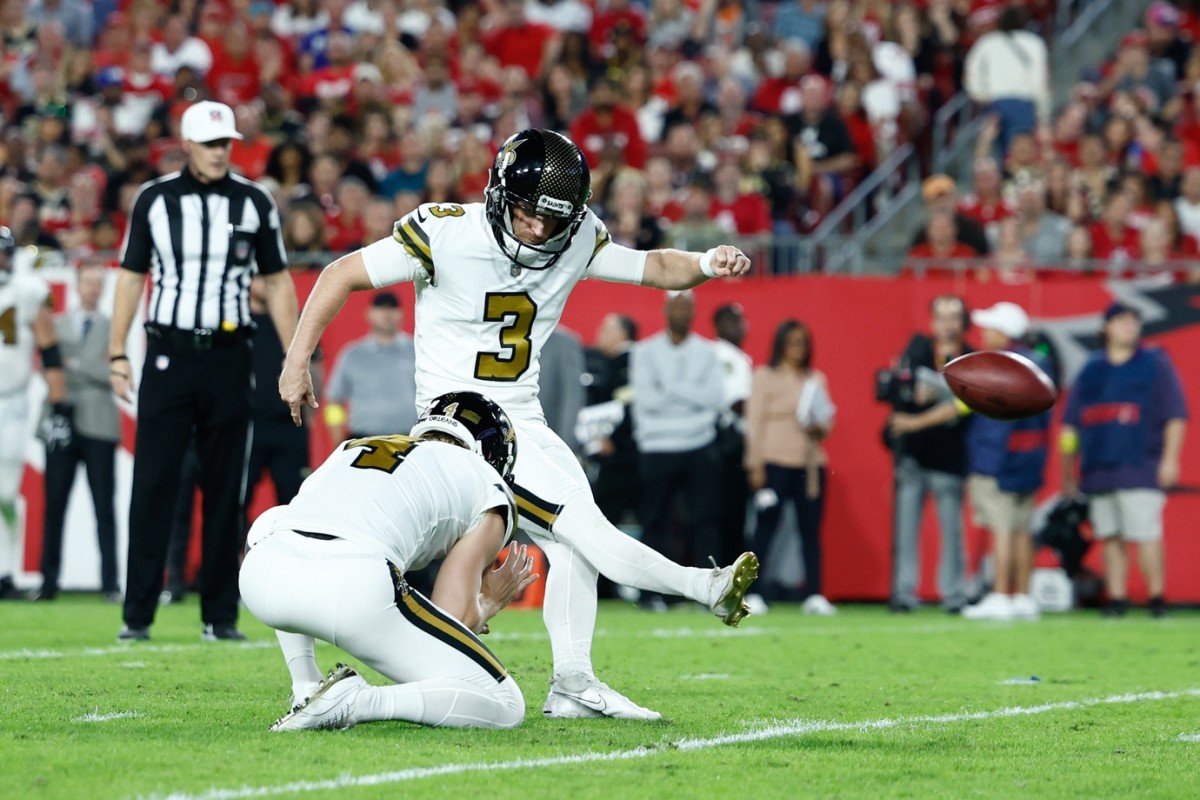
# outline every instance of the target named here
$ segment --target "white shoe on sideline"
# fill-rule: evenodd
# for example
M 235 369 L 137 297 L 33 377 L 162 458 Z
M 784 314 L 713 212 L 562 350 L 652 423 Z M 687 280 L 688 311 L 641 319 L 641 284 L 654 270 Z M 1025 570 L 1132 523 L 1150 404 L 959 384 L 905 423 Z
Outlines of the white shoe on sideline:
M 551 687 L 542 714 L 547 718 L 573 719 L 606 716 L 621 719 L 652 721 L 660 720 L 662 714 L 638 705 L 593 676 L 577 673 L 569 675 L 555 675 L 551 681 Z
M 764 615 L 769 612 L 769 607 L 761 594 L 755 593 L 750 593 L 745 596 L 744 602 L 750 614 L 757 615 Z
M 822 595 L 816 594 L 808 597 L 802 604 L 802 612 L 808 615 L 825 616 L 833 616 L 837 614 L 837 609 Z
M 339 663 L 309 699 L 301 701 L 291 712 L 277 720 L 270 728 L 271 732 L 327 729 L 347 729 L 355 726 L 354 701 L 360 691 L 369 684 L 351 667 Z
M 1037 602 L 1031 595 L 1025 594 L 1012 595 L 1011 601 L 1013 619 L 1028 620 L 1039 620 L 1041 615 L 1040 608 Z
M 1014 613 L 1012 600 L 1008 595 L 991 592 L 978 603 L 964 608 L 961 613 L 964 618 L 980 620 L 996 620 L 1005 621 L 1013 619 Z

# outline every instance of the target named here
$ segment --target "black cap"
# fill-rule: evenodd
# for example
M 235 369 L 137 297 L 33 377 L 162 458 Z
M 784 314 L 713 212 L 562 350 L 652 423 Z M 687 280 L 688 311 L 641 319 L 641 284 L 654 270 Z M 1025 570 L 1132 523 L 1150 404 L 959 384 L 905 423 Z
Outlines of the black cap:
M 1126 313 L 1132 314 L 1140 320 L 1141 314 L 1137 309 L 1130 305 L 1117 301 L 1109 305 L 1104 312 L 1104 320 L 1107 322 L 1116 316 Z
M 371 307 L 400 308 L 400 303 L 398 298 L 392 291 L 382 291 L 375 294 L 371 302 Z

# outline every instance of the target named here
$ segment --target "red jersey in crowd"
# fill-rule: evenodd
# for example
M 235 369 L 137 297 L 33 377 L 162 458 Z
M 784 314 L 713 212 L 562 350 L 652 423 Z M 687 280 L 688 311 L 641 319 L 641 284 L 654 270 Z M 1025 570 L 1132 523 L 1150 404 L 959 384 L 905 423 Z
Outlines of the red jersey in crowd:
M 1106 260 L 1116 258 L 1137 259 L 1140 255 L 1139 232 L 1131 226 L 1124 226 L 1122 231 L 1114 233 L 1102 222 L 1098 222 L 1092 225 L 1091 230 L 1093 245 L 1092 257 L 1099 260 Z
M 265 172 L 266 165 L 273 148 L 271 141 L 264 136 L 259 136 L 252 142 L 241 140 L 234 140 L 230 159 L 232 164 L 246 177 L 252 180 L 258 180 Z
M 769 206 L 762 195 L 754 193 L 742 193 L 730 203 L 724 203 L 714 196 L 710 204 L 709 215 L 722 229 L 742 235 L 770 233 L 772 229 L 772 221 Z
M 570 137 L 583 151 L 591 169 L 596 169 L 602 161 L 606 150 L 611 148 L 619 153 L 623 164 L 639 170 L 644 167 L 647 155 L 647 147 L 641 136 L 635 115 L 628 109 L 619 105 L 612 108 L 607 121 L 593 108 L 587 107 L 570 126 Z
M 962 242 L 956 241 L 947 253 L 941 253 L 935 252 L 934 246 L 928 242 L 919 243 L 911 247 L 908 254 L 909 259 L 974 259 L 978 257 L 978 253 L 968 245 Z
M 235 60 L 222 51 L 214 52 L 213 63 L 205 79 L 214 99 L 232 106 L 248 103 L 258 97 L 260 92 L 259 65 L 252 53 L 247 53 L 243 58 Z
M 314 71 L 302 79 L 299 94 L 303 97 L 310 97 L 322 100 L 346 97 L 350 95 L 354 84 L 354 76 L 355 64 L 340 67 L 328 66 Z
M 985 203 L 976 195 L 972 193 L 965 196 L 958 204 L 958 211 L 962 214 L 975 220 L 985 227 L 991 223 L 998 222 L 1012 216 L 1015 211 L 1000 197 L 993 203 Z
M 502 67 L 519 66 L 533 79 L 540 73 L 543 54 L 547 44 L 557 33 L 554 29 L 545 25 L 527 22 L 519 27 L 499 27 L 484 34 L 481 38 L 481 43 L 489 54 L 497 58 Z

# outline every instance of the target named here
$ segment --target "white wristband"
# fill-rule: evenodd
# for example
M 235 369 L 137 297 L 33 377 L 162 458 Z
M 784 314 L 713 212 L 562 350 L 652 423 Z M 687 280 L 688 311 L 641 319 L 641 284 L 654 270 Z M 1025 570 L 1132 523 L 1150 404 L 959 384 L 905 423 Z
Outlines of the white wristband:
M 712 264 L 712 259 L 716 248 L 711 248 L 702 255 L 699 264 L 701 272 L 706 276 L 710 278 L 714 278 L 718 276 L 713 269 Z

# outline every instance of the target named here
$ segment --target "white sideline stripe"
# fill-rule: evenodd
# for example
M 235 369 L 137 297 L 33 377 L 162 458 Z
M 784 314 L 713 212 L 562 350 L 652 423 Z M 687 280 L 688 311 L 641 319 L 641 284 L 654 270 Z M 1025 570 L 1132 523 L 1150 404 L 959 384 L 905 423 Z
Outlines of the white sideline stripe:
M 1184 742 L 1200 742 L 1200 734 L 1179 734 L 1178 740 Z
M 84 648 L 69 650 L 37 649 L 24 649 L 12 651 L 0 651 L 0 661 L 26 659 L 46 659 L 69 658 L 96 656 L 141 654 L 186 652 L 196 650 L 209 649 L 225 651 L 232 649 L 260 649 L 277 647 L 276 642 L 272 640 L 243 642 L 233 644 L 215 645 L 211 643 L 155 645 L 149 644 L 125 644 L 101 648 Z
M 103 722 L 120 719 L 138 718 L 144 716 L 139 712 L 118 712 L 106 714 L 101 714 L 93 712 L 74 719 L 73 721 L 86 723 L 97 722 Z
M 611 752 L 592 752 L 536 759 L 519 759 L 507 762 L 477 762 L 455 763 L 366 775 L 349 775 L 318 781 L 300 781 L 279 785 L 223 789 L 213 788 L 197 794 L 183 792 L 139 796 L 138 800 L 231 800 L 391 784 L 431 777 L 464 773 L 543 768 L 566 765 L 639 759 L 674 751 L 692 752 L 722 746 L 836 731 L 857 731 L 864 732 L 922 725 L 943 725 L 952 723 L 1034 715 L 1061 710 L 1072 710 L 1097 706 L 1200 697 L 1200 687 L 1176 692 L 1148 692 L 985 711 L 848 722 L 795 720 L 782 722 L 754 723 L 755 728 L 749 731 L 701 739 L 683 739 L 658 745 Z
M 721 673 L 700 673 L 702 674 L 686 675 L 681 675 L 679 679 L 686 680 L 725 680 L 730 678 L 731 674 Z

